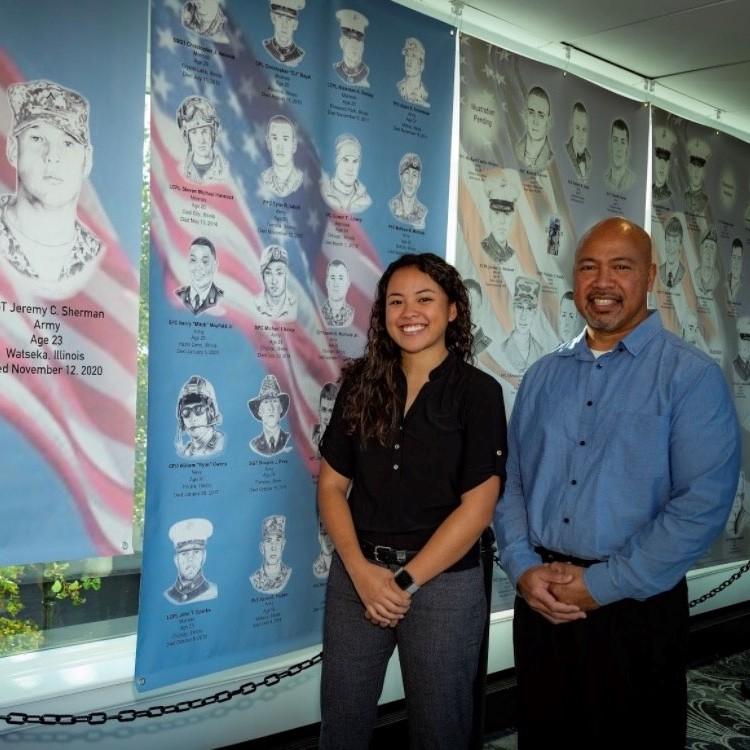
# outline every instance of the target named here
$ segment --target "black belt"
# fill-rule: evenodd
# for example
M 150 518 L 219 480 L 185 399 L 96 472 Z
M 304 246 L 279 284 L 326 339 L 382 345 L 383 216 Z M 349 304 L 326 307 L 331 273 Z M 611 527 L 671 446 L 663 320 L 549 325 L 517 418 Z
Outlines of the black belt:
M 587 568 L 602 561 L 597 560 L 583 559 L 550 550 L 540 546 L 534 548 L 535 552 L 540 555 L 544 563 L 560 562 L 573 564 L 577 566 Z
M 383 564 L 390 565 L 404 565 L 412 559 L 418 554 L 419 550 L 410 550 L 398 549 L 383 545 L 374 544 L 366 540 L 359 539 L 359 543 L 364 556 L 369 560 Z

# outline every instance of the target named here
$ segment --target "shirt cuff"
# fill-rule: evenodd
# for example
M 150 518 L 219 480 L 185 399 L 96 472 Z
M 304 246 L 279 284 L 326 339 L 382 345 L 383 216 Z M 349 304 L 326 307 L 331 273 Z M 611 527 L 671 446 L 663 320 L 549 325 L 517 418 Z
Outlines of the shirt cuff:
M 589 567 L 584 571 L 583 578 L 590 594 L 599 606 L 604 606 L 620 599 L 624 598 L 621 593 L 617 591 L 611 579 L 609 571 L 608 562 L 600 562 Z

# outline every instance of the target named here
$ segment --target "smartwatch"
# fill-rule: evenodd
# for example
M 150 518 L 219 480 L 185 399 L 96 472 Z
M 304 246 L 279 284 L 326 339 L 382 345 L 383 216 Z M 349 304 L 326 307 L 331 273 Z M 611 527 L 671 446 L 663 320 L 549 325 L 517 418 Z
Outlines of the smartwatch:
M 403 567 L 400 567 L 394 574 L 394 578 L 395 582 L 399 588 L 412 595 L 419 590 L 420 586 L 415 583 L 410 573 Z

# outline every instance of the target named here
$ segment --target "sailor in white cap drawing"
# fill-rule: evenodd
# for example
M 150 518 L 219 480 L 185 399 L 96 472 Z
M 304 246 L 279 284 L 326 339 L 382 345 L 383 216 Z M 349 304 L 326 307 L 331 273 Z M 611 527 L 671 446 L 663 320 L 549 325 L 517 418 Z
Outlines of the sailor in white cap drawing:
M 170 527 L 169 536 L 174 546 L 174 562 L 178 572 L 177 578 L 173 585 L 163 593 L 171 603 L 179 605 L 215 599 L 218 595 L 217 585 L 204 578 L 203 569 L 206 559 L 206 541 L 213 535 L 213 524 L 206 518 L 189 518 L 177 522 Z
M 296 67 L 302 60 L 305 54 L 304 50 L 296 44 L 293 38 L 299 24 L 298 14 L 305 6 L 305 0 L 269 0 L 271 20 L 274 28 L 274 35 L 264 40 L 263 45 L 267 53 L 275 60 L 290 67 Z
M 341 34 L 339 42 L 342 52 L 342 59 L 334 65 L 334 70 L 342 81 L 350 85 L 364 87 L 369 87 L 369 68 L 363 61 L 365 30 L 369 23 L 368 19 L 360 12 L 349 9 L 342 9 L 335 14 L 341 28 Z

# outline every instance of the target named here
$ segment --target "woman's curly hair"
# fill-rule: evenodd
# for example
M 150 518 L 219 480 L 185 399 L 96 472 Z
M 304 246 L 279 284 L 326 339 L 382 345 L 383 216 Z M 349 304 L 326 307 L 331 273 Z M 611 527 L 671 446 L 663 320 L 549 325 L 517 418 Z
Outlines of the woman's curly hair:
M 450 303 L 455 303 L 457 315 L 448 325 L 445 336 L 447 349 L 464 361 L 472 361 L 473 339 L 469 297 L 463 282 L 455 268 L 433 253 L 403 255 L 389 265 L 377 285 L 376 297 L 372 308 L 366 348 L 363 357 L 349 362 L 343 368 L 342 377 L 344 389 L 343 419 L 348 433 L 359 437 L 363 443 L 374 438 L 382 445 L 386 445 L 390 436 L 402 419 L 397 387 L 402 351 L 386 331 L 386 295 L 389 282 L 395 272 L 405 267 L 415 267 L 436 282 L 446 294 Z

